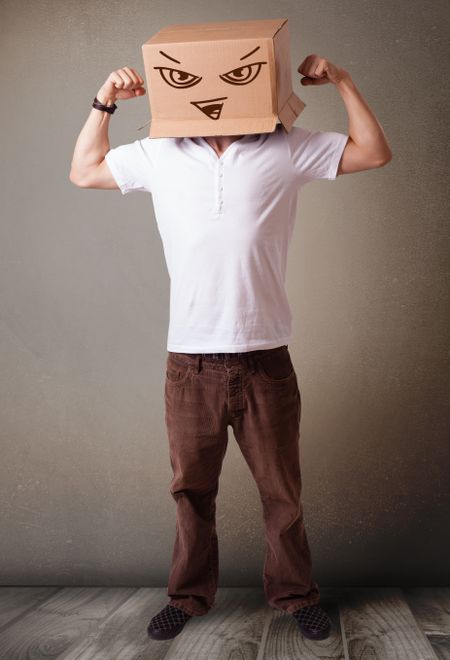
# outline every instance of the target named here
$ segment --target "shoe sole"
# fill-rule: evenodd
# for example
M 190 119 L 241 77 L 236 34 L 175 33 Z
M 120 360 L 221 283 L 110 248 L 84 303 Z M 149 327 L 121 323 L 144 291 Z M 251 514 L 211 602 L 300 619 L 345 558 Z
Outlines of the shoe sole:
M 308 631 L 306 631 L 299 626 L 300 628 L 301 633 L 307 638 L 313 640 L 322 640 L 327 638 L 330 636 L 331 628 L 323 632 L 316 634 L 311 633 Z
M 180 633 L 184 627 L 185 623 L 181 626 L 167 631 L 157 630 L 159 629 L 153 629 L 149 627 L 147 629 L 147 635 L 153 639 L 160 640 L 170 639 L 174 637 Z

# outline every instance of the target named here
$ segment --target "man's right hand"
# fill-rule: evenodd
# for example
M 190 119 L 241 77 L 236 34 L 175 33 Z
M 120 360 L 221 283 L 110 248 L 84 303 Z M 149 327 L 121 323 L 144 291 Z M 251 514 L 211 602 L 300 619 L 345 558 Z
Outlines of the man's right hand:
M 146 91 L 143 86 L 144 82 L 141 76 L 137 73 L 135 69 L 126 66 L 111 73 L 97 94 L 97 98 L 102 104 L 111 105 L 117 100 L 124 100 L 145 95 Z

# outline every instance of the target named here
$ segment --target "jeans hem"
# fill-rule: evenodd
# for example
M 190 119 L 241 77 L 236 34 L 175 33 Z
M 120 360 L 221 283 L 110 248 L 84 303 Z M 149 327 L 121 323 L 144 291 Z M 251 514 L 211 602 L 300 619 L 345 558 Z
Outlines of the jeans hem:
M 174 599 L 169 601 L 169 604 L 180 609 L 186 613 L 192 616 L 200 616 L 204 615 L 208 613 L 212 606 L 207 610 L 205 611 L 197 611 L 185 606 L 183 603 L 185 601 L 178 601 Z
M 288 606 L 284 607 L 278 606 L 274 608 L 290 614 L 291 614 L 299 608 L 311 606 L 320 603 L 320 595 L 319 597 L 300 599 L 293 603 L 291 602 Z

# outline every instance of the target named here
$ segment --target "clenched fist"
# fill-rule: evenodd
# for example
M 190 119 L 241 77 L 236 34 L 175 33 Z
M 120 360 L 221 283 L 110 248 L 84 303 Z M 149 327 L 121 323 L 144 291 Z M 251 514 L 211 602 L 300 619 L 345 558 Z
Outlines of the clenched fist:
M 111 105 L 117 100 L 124 100 L 145 95 L 144 81 L 141 76 L 137 73 L 135 69 L 126 66 L 111 73 L 100 89 L 97 95 L 98 100 L 102 103 Z
M 319 85 L 329 83 L 338 83 L 345 77 L 349 76 L 348 72 L 343 69 L 336 66 L 326 59 L 314 54 L 312 54 L 307 56 L 299 66 L 297 71 L 305 77 L 300 80 L 302 85 Z

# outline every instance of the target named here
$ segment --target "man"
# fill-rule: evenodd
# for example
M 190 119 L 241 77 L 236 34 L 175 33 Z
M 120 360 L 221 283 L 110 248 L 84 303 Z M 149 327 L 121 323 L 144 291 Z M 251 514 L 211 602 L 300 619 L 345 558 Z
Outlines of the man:
M 113 71 L 98 92 L 97 100 L 77 140 L 69 180 L 83 188 L 120 189 L 123 195 L 134 190 L 151 192 L 171 282 L 167 365 L 165 389 L 166 420 L 173 477 L 170 490 L 177 504 L 177 527 L 168 587 L 169 602 L 149 623 L 148 634 L 157 640 L 176 636 L 191 616 L 205 614 L 213 607 L 218 580 L 218 544 L 215 523 L 215 504 L 221 467 L 227 444 L 227 429 L 230 425 L 258 487 L 263 507 L 267 547 L 263 577 L 268 604 L 294 616 L 302 633 L 310 639 L 323 639 L 330 634 L 330 620 L 319 604 L 321 594 L 312 576 L 311 556 L 303 520 L 299 455 L 300 391 L 287 346 L 291 336 L 291 315 L 284 288 L 287 250 L 294 226 L 298 190 L 308 182 L 383 166 L 393 158 L 383 130 L 347 71 L 312 53 L 299 65 L 303 85 L 335 84 L 348 112 L 348 135 L 293 127 L 288 134 L 280 124 L 272 133 L 194 138 L 146 138 L 111 149 L 108 142 L 109 110 L 117 101 L 144 95 L 143 78 L 129 66 Z

